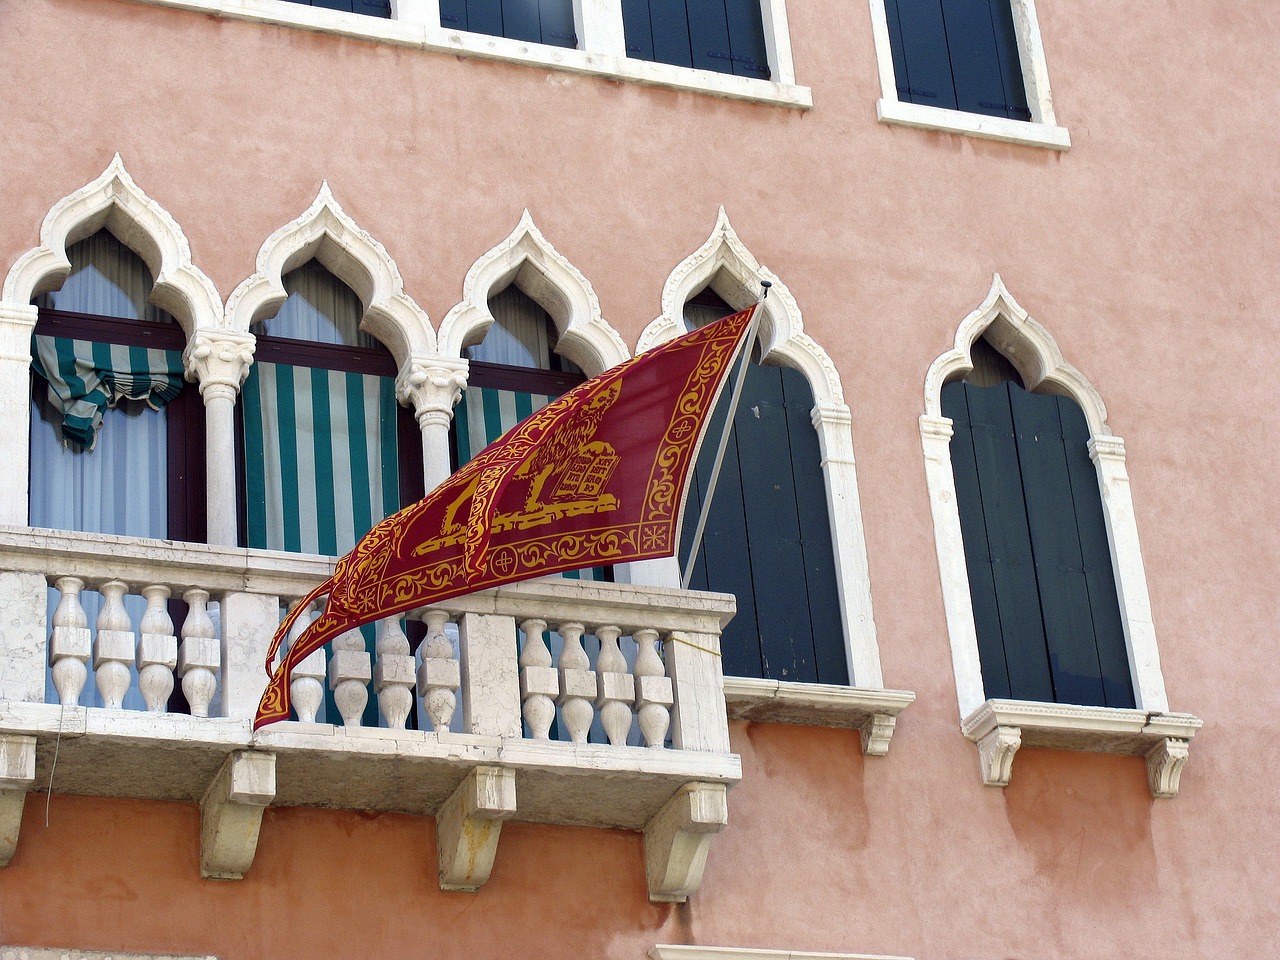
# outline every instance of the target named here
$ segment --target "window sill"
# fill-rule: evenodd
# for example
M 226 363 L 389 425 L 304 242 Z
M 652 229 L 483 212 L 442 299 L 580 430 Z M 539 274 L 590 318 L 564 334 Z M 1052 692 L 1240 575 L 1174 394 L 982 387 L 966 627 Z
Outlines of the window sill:
M 724 687 L 727 710 L 730 719 L 859 729 L 865 755 L 882 756 L 887 753 L 898 715 L 916 698 L 910 691 L 876 689 L 734 677 L 724 677 Z
M 797 109 L 812 108 L 812 94 L 808 87 L 620 57 L 612 54 L 544 45 L 449 29 L 414 21 L 385 19 L 278 0 L 136 0 L 143 3 L 189 10 L 226 18 L 248 20 L 464 56 L 520 64 Z
M 1149 712 L 1141 710 L 993 699 L 987 701 L 961 722 L 963 735 L 978 745 L 983 781 L 988 786 L 1008 786 L 1013 759 L 1020 745 L 1141 756 L 1146 759 L 1149 783 L 1154 798 L 1174 798 L 1178 792 L 1181 771 L 1188 757 L 1189 741 L 1204 722 L 1190 714 Z
M 923 129 L 955 133 L 978 138 L 1066 151 L 1071 147 L 1068 129 L 1056 125 L 999 118 L 882 98 L 877 103 L 877 115 L 880 122 Z

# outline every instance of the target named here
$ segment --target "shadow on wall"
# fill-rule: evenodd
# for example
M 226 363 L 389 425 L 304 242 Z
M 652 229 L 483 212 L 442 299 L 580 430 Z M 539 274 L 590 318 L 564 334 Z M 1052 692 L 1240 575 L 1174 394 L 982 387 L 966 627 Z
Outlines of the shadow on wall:
M 1033 857 L 1037 874 L 1055 888 L 1074 890 L 1082 905 L 1125 902 L 1137 890 L 1158 887 L 1157 863 L 1151 826 L 1153 800 L 1148 789 L 1144 765 L 1133 758 L 1025 748 L 1019 751 L 1017 773 L 1005 790 L 1007 818 L 1018 843 Z

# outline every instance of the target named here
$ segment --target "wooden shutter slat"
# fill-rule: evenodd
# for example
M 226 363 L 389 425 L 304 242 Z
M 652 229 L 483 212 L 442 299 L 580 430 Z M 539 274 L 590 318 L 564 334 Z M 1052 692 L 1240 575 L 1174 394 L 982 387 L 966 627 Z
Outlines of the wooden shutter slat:
M 844 622 L 839 600 L 839 592 L 819 442 L 811 417 L 814 402 L 812 390 L 803 374 L 791 368 L 780 368 L 790 447 L 790 461 L 795 477 L 795 487 L 815 664 L 818 683 L 849 684 L 848 665 L 845 647 Z
M 650 20 L 650 7 L 649 0 L 622 0 L 622 7 L 626 55 L 632 58 L 650 61 L 655 61 L 654 45 Z
M 750 566 L 752 570 L 756 611 L 766 676 L 779 680 L 813 682 L 817 680 L 807 586 L 782 392 L 780 369 L 749 365 L 742 401 L 735 420 L 735 432 L 741 472 Z
M 990 9 L 997 50 L 997 55 L 1004 92 L 1004 101 L 1008 109 L 1008 117 L 1029 122 L 1031 115 L 1027 101 L 1016 32 L 1010 0 L 989 0 Z
M 538 0 L 541 43 L 569 48 L 577 47 L 576 30 L 573 11 L 573 0 Z
M 898 0 L 885 0 L 886 15 L 897 94 L 900 100 L 910 102 L 910 67 L 905 57 Z
M 1007 385 L 985 388 L 965 385 L 983 512 L 986 527 L 1012 695 L 1019 699 L 1053 701 L 1053 692 L 1049 661 L 1039 606 L 1039 595 L 1020 476 Z
M 502 20 L 502 27 L 499 35 L 512 39 L 528 42 L 541 42 L 542 36 L 539 17 L 539 0 L 501 0 Z
M 1086 451 L 1090 434 L 1087 422 L 1079 406 L 1069 399 L 1060 397 L 1057 401 L 1064 442 L 1067 468 L 1079 537 L 1106 706 L 1134 707 L 1135 699 L 1123 624 L 1096 471 Z
M 970 425 L 965 383 L 953 382 L 943 386 L 941 397 L 943 415 L 952 420 L 953 428 L 950 450 L 976 633 L 985 694 L 990 698 L 1008 698 L 1012 696 L 989 546 L 983 513 L 978 471 Z
M 944 18 L 951 73 L 954 83 L 957 110 L 1007 117 L 1009 112 L 1002 80 L 1000 58 L 993 25 L 990 4 L 984 0 L 964 0 L 960 2 L 944 2 Z M 995 0 L 1008 8 L 1010 0 Z
M 909 79 L 909 87 L 904 98 L 910 102 L 953 109 L 957 106 L 952 76 L 941 0 L 899 0 L 897 6 L 902 51 Z
M 1017 442 L 1018 458 L 1040 597 L 1040 603 L 1056 700 L 1060 702 L 1103 706 L 1104 697 L 1085 577 L 1056 397 L 1029 393 L 1011 382 L 1008 389 Z
M 696 68 L 724 72 L 732 72 L 732 58 L 727 17 L 723 0 L 693 0 L 686 4 L 690 46 L 691 65 Z
M 733 74 L 741 76 L 768 79 L 770 74 L 760 0 L 725 0 L 725 5 Z
M 466 0 L 466 11 L 467 31 L 497 36 L 503 36 L 503 13 L 501 0 Z
M 649 10 L 653 49 L 653 57 L 655 61 L 685 66 L 693 66 L 690 44 L 690 27 L 685 0 L 649 0 Z

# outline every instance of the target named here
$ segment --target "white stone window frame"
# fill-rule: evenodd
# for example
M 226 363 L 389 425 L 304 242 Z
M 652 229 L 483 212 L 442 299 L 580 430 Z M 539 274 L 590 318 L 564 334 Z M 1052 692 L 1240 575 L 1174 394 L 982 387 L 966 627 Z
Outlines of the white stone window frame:
M 1034 0 L 1011 0 L 1020 61 L 1028 106 L 1032 116 L 1029 122 L 901 101 L 898 97 L 885 4 L 884 0 L 869 0 L 872 28 L 882 94 L 877 103 L 877 118 L 884 123 L 954 133 L 985 139 L 1042 147 L 1065 151 L 1071 147 L 1068 129 L 1057 124 L 1049 82 L 1046 62 Z
M 1146 756 L 1151 791 L 1155 797 L 1176 797 L 1189 742 L 1203 722 L 1190 714 L 1169 712 L 1125 461 L 1125 442 L 1110 431 L 1103 399 L 1086 378 L 1065 360 L 1053 337 L 1016 302 L 997 273 L 984 302 L 959 324 L 953 347 L 933 361 L 925 379 L 925 411 L 920 426 L 943 598 L 963 734 L 978 744 L 983 782 L 990 786 L 1008 786 L 1014 754 L 1022 744 Z M 1127 709 L 987 698 L 985 694 L 950 451 L 953 423 L 941 413 L 942 385 L 961 378 L 972 369 L 971 347 L 983 335 L 1016 368 L 1027 389 L 1066 396 L 1080 405 L 1090 429 L 1089 454 L 1096 468 L 1137 708 Z
M 798 109 L 813 107 L 810 88 L 796 85 L 785 0 L 760 0 L 771 79 L 750 78 L 627 57 L 620 0 L 574 0 L 575 22 L 580 47 L 571 49 L 441 27 L 439 0 L 391 0 L 392 17 L 388 19 L 310 6 L 285 0 L 135 0 L 139 2 L 194 11 L 220 17 L 255 21 L 469 57 L 518 63 L 538 67 Z
M 223 304 L 213 283 L 192 261 L 190 245 L 181 227 L 166 209 L 140 189 L 118 153 L 99 177 L 54 203 L 40 225 L 40 244 L 17 258 L 0 287 L 0 411 L 7 425 L 0 442 L 0 524 L 28 524 L 31 338 L 39 312 L 30 302 L 39 294 L 59 289 L 71 271 L 67 248 L 104 227 L 145 262 L 155 279 L 149 301 L 173 315 L 188 339 L 184 359 L 188 380 L 198 378 L 193 348 L 199 345 L 208 353 L 229 352 L 238 359 L 245 345 L 223 329 Z M 216 494 L 219 489 L 217 465 L 225 448 L 217 434 L 213 381 L 199 375 L 208 416 L 210 543 L 219 524 L 230 526 L 234 537 L 234 502 L 220 515 Z
M 898 715 L 915 699 L 911 691 L 885 689 L 872 610 L 871 590 L 852 439 L 852 415 L 845 401 L 839 373 L 826 351 L 804 331 L 800 308 L 787 286 L 769 268 L 762 266 L 740 239 L 722 206 L 709 238 L 673 270 L 663 287 L 661 314 L 644 329 L 637 345 L 637 354 L 684 333 L 684 305 L 707 285 L 734 309 L 743 310 L 758 299 L 761 279 L 772 283 L 758 330 L 762 361 L 794 368 L 804 375 L 815 396 L 810 418 L 818 435 L 850 686 L 731 677 L 724 680 L 730 718 L 858 728 L 865 754 L 878 756 L 886 754 Z M 678 587 L 681 573 L 675 557 L 632 565 L 633 576 L 643 576 L 645 583 Z

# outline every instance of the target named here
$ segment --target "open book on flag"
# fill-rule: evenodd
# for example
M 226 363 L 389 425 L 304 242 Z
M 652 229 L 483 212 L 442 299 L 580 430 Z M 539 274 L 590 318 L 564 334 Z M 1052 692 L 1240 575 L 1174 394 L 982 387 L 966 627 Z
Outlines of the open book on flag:
M 336 565 L 335 572 L 292 609 L 273 636 L 266 660 L 269 681 L 254 721 L 254 729 L 290 717 L 289 677 L 294 667 L 314 651 L 345 632 L 374 621 L 479 590 L 583 567 L 674 555 L 692 470 L 710 415 L 750 326 L 755 306 L 649 350 L 577 386 L 508 431 L 421 500 L 376 524 Z M 299 634 L 273 669 L 281 644 L 303 611 L 322 596 L 328 596 L 323 613 Z

